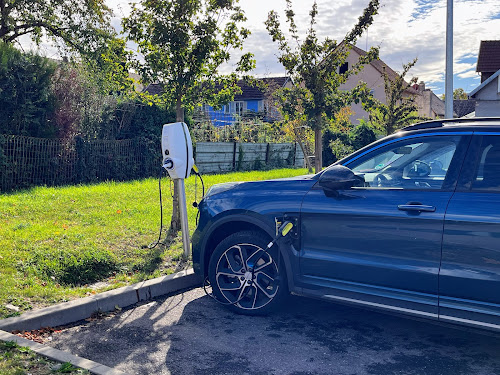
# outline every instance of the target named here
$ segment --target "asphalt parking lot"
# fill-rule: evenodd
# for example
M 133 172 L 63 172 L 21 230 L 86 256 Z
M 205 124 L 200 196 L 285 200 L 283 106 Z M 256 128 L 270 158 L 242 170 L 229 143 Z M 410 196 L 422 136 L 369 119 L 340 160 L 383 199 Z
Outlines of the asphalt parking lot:
M 118 369 L 127 374 L 253 374 L 291 374 L 295 375 L 316 374 L 420 374 L 486 375 L 500 374 L 500 335 L 484 333 L 465 328 L 459 329 L 306 298 L 291 297 L 281 311 L 266 317 L 251 317 L 235 315 L 206 296 L 201 288 L 125 310 L 113 316 L 74 326 L 54 335 L 49 345 Z

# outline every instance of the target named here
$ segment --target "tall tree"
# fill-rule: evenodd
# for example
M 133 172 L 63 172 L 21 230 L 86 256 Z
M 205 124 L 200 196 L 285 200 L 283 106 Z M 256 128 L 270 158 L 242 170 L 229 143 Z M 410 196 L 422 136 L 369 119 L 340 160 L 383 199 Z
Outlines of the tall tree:
M 266 27 L 274 42 L 277 42 L 280 53 L 279 60 L 293 80 L 294 84 L 293 88 L 280 90 L 280 101 L 284 105 L 284 112 L 292 113 L 299 107 L 304 108 L 304 115 L 309 126 L 315 131 L 315 169 L 318 173 L 322 167 L 322 132 L 327 125 L 327 119 L 333 118 L 338 111 L 368 95 L 369 91 L 364 83 L 359 83 L 353 90 L 343 91 L 338 88 L 352 75 L 356 74 L 368 63 L 374 59 L 378 58 L 378 48 L 373 48 L 355 64 L 347 69 L 343 68 L 350 51 L 357 40 L 362 34 L 373 22 L 373 16 L 378 13 L 379 5 L 379 0 L 371 0 L 359 18 L 357 23 L 340 44 L 329 38 L 320 41 L 315 30 L 318 11 L 316 1 L 310 12 L 310 23 L 304 41 L 300 41 L 294 13 L 292 7 L 291 0 L 287 0 L 286 16 L 291 40 L 287 40 L 282 30 L 278 16 L 275 11 L 271 11 L 266 22 Z
M 238 0 L 142 0 L 139 4 L 134 6 L 130 16 L 123 20 L 123 26 L 128 38 L 136 43 L 142 58 L 135 61 L 135 66 L 145 82 L 159 82 L 163 88 L 162 98 L 165 102 L 174 104 L 177 121 L 184 121 L 185 109 L 191 109 L 198 103 L 202 102 L 216 105 L 233 100 L 234 94 L 241 91 L 237 85 L 238 74 L 243 74 L 253 69 L 255 63 L 251 53 L 243 54 L 236 65 L 235 73 L 228 75 L 221 75 L 219 71 L 221 65 L 229 61 L 233 49 L 242 49 L 243 42 L 251 32 L 240 25 L 247 19 L 238 4 Z M 174 190 L 173 212 L 170 229 L 170 234 L 177 233 L 180 228 L 180 220 L 178 208 L 178 193 Z
M 468 95 L 467 94 L 463 88 L 458 88 L 453 90 L 453 99 L 456 100 L 466 100 L 468 99 Z M 440 99 L 444 101 L 445 99 L 445 94 L 440 95 Z
M 62 0 L 0 0 L 0 40 L 11 44 L 23 35 L 29 35 L 35 42 L 40 42 L 44 35 L 71 48 L 83 54 L 96 50 L 99 45 L 113 33 L 110 23 L 111 10 L 104 4 L 104 0 L 84 0 L 80 1 Z
M 394 77 L 390 77 L 384 67 L 384 83 L 386 99 L 386 104 L 373 99 L 372 103 L 367 103 L 366 107 L 371 109 L 370 119 L 373 125 L 387 135 L 391 134 L 398 129 L 411 124 L 422 119 L 418 114 L 418 108 L 415 102 L 415 96 L 407 94 L 407 90 L 417 83 L 418 77 L 413 77 L 410 81 L 406 82 L 405 78 L 408 72 L 416 63 L 416 58 L 407 64 L 403 65 L 403 69 L 402 73 L 398 74 Z
M 31 53 L 22 53 L 12 46 L 0 41 L 0 134 L 11 134 L 38 137 L 54 137 L 56 133 L 56 128 L 51 120 L 55 99 L 51 89 L 51 78 L 57 65 L 42 56 Z

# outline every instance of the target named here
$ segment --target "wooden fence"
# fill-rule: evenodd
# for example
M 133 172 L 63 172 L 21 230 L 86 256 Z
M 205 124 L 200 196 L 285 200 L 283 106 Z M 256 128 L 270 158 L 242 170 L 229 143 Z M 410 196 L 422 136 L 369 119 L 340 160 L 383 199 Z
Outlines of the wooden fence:
M 197 142 L 195 148 L 195 162 L 202 173 L 222 173 L 231 171 L 250 170 L 257 170 L 274 168 L 291 167 L 304 167 L 304 156 L 298 144 L 294 143 L 280 143 L 276 144 L 270 143 L 206 142 Z

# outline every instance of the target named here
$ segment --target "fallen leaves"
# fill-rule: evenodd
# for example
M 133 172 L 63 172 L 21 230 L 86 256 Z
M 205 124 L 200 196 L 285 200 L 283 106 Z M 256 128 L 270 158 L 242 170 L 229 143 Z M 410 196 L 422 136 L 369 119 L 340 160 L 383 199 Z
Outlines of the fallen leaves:
M 44 327 L 36 330 L 26 331 L 21 331 L 17 330 L 12 332 L 14 334 L 20 337 L 39 343 L 43 344 L 43 343 L 48 341 L 52 341 L 52 335 L 55 333 L 59 333 L 63 330 L 58 327 L 55 328 L 51 327 Z

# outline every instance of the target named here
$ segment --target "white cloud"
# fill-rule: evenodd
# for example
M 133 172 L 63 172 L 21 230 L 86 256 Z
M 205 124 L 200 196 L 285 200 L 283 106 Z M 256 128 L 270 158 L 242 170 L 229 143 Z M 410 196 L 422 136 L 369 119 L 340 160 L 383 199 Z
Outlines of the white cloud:
M 358 46 L 363 49 L 375 45 L 380 45 L 380 57 L 395 70 L 401 70 L 402 65 L 418 57 L 418 62 L 410 73 L 431 84 L 439 91 L 444 87 L 446 16 L 446 0 L 431 1 L 419 6 L 415 0 L 387 0 L 382 2 L 382 6 L 367 34 L 358 40 Z M 461 78 L 474 78 L 469 71 L 475 66 L 475 61 L 464 63 L 464 59 L 476 59 L 480 40 L 499 39 L 500 19 L 493 19 L 492 16 L 500 14 L 500 2 L 496 0 L 454 0 L 454 72 Z M 339 0 L 335 2 L 328 0 L 318 0 L 318 32 L 320 37 L 329 37 L 340 41 L 356 22 L 368 0 Z M 284 23 L 284 0 L 270 2 L 262 0 L 242 0 L 241 4 L 252 20 L 260 20 L 252 23 L 254 34 L 259 36 L 248 41 L 247 47 L 255 52 L 258 62 L 257 73 L 263 73 L 263 67 L 278 67 L 277 62 L 272 63 L 273 54 L 270 50 L 276 51 L 276 47 L 261 37 L 265 34 L 264 21 L 270 8 L 275 7 Z M 308 13 L 313 3 L 312 0 L 294 0 L 293 8 L 297 14 L 296 20 L 302 32 L 308 25 Z
M 409 74 L 417 77 L 441 91 L 444 85 L 446 0 L 430 0 L 424 3 L 420 0 L 385 0 L 369 31 L 358 42 L 358 46 L 363 49 L 376 45 L 380 46 L 380 56 L 392 69 L 401 70 L 402 65 L 418 57 L 418 62 Z M 494 40 L 500 38 L 500 0 L 454 0 L 454 68 L 456 76 L 470 80 L 475 78 L 472 73 L 481 40 Z M 245 10 L 248 20 L 247 25 L 253 33 L 245 44 L 245 50 L 256 54 L 257 64 L 256 75 L 275 74 L 284 74 L 284 70 L 277 61 L 277 45 L 272 42 L 265 29 L 264 23 L 269 12 L 274 9 L 279 13 L 282 26 L 286 27 L 284 13 L 286 0 L 240 0 L 240 6 Z M 341 40 L 356 22 L 368 0 L 317 0 L 319 10 L 317 28 L 319 37 Z M 309 12 L 315 0 L 292 0 L 299 31 L 302 36 L 309 25 Z M 114 11 L 113 25 L 118 29 L 121 17 L 128 15 L 131 8 L 126 0 L 105 0 Z M 233 69 L 233 65 L 223 67 L 226 72 Z M 44 47 L 49 54 L 53 54 L 53 49 Z
M 476 69 L 472 69 L 472 70 L 457 74 L 458 76 L 459 77 L 465 79 L 470 78 L 474 79 L 478 79 L 480 78 L 478 74 L 475 70 Z

